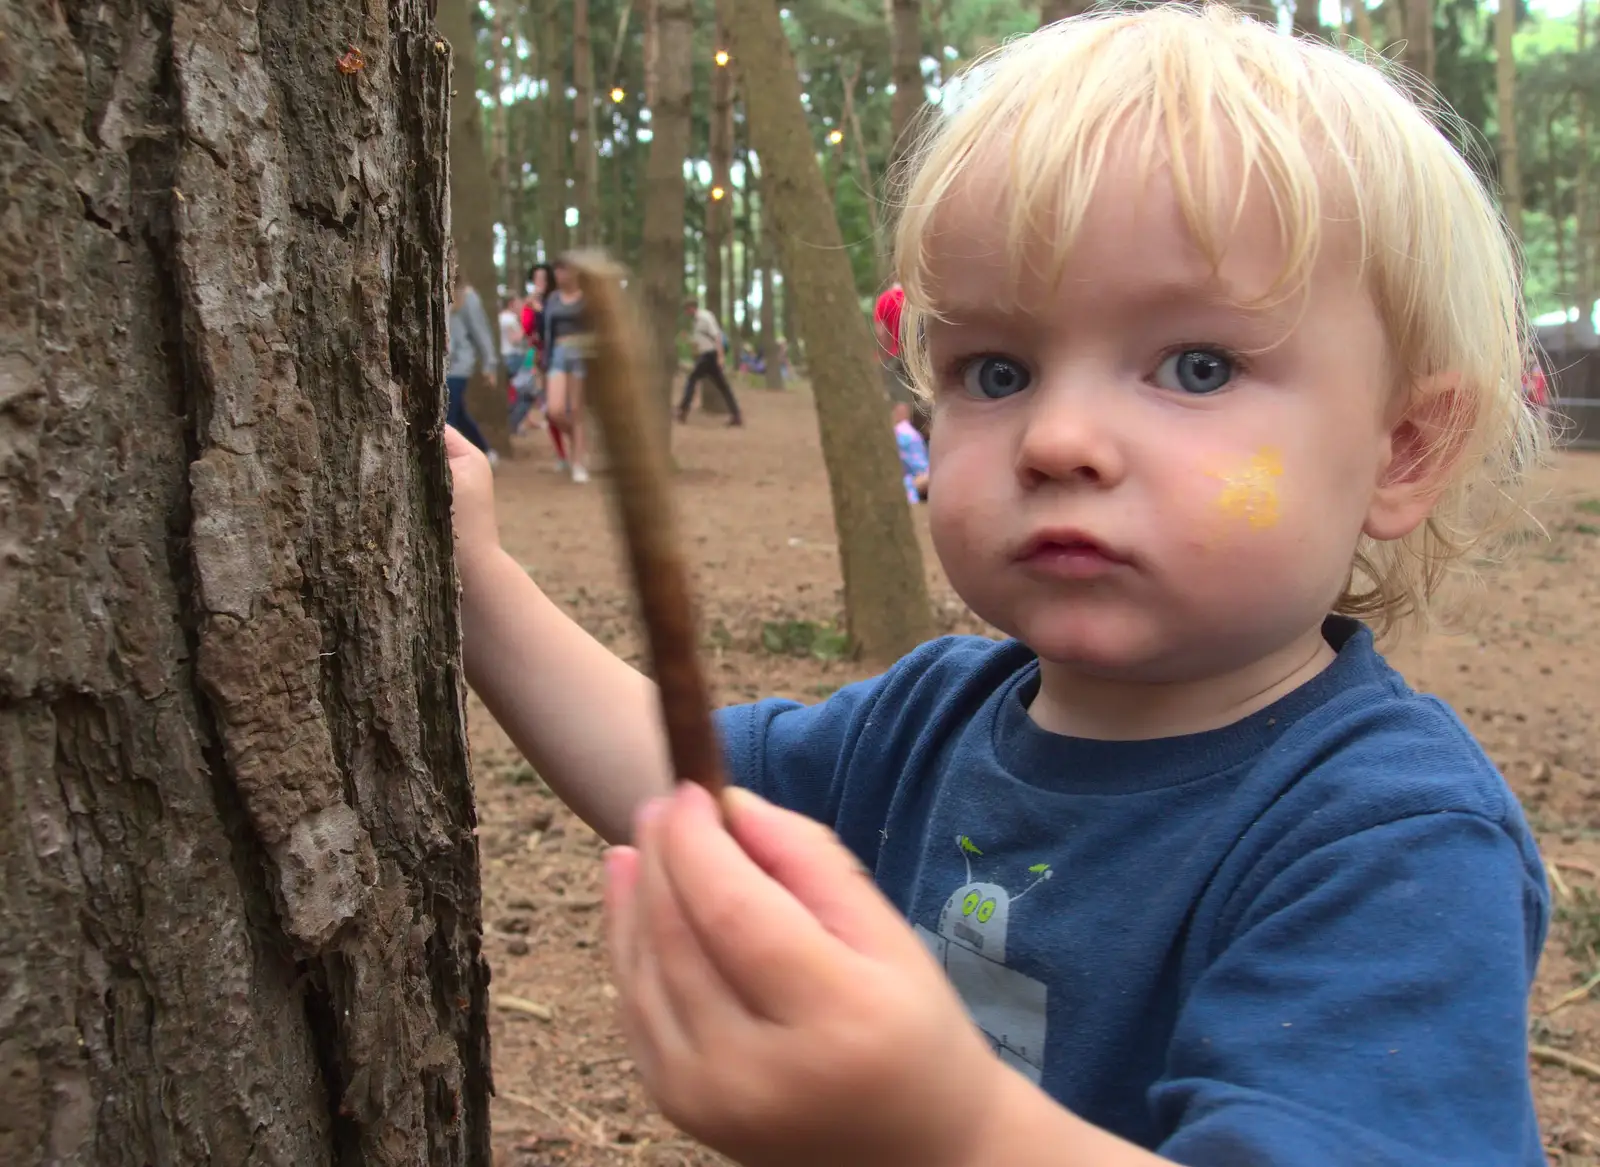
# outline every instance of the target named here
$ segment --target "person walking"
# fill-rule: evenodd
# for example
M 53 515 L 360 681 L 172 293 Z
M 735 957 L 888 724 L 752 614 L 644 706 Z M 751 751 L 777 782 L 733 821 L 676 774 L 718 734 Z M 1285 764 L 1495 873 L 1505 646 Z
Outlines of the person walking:
M 480 297 L 467 280 L 453 249 L 450 260 L 452 296 L 448 327 L 446 378 L 448 395 L 447 422 L 485 453 L 492 464 L 498 461 L 498 453 L 492 449 L 466 408 L 466 393 L 470 378 L 475 374 L 483 376 L 498 393 L 500 387 L 498 376 L 499 359 L 493 335 Z
M 564 259 L 558 259 L 554 266 L 555 287 L 544 301 L 542 350 L 547 374 L 547 415 L 564 437 L 573 482 L 581 484 L 590 481 L 585 461 L 584 400 L 586 361 L 591 352 L 593 340 L 585 314 L 585 304 L 576 269 Z
M 698 381 L 702 378 L 708 378 L 722 395 L 730 414 L 729 426 L 742 426 L 742 415 L 725 373 L 724 365 L 722 329 L 715 316 L 693 297 L 684 302 L 685 313 L 693 320 L 691 337 L 696 359 L 687 377 L 676 417 L 680 423 L 686 423 Z

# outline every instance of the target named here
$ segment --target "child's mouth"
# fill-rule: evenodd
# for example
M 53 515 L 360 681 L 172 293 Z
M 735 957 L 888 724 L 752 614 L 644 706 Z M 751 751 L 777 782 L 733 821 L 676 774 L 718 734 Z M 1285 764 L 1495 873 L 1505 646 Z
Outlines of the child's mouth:
M 1086 534 L 1074 531 L 1053 531 L 1040 533 L 1027 541 L 1017 557 L 1018 561 L 1031 570 L 1058 577 L 1080 579 L 1100 576 L 1127 564 L 1127 560 Z

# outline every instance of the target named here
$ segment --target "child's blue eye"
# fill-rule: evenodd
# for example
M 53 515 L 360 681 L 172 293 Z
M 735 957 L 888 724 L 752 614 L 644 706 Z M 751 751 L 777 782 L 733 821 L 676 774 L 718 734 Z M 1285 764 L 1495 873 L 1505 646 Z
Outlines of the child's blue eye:
M 1018 362 L 1002 357 L 989 356 L 977 358 L 967 363 L 963 371 L 963 379 L 966 390 L 975 396 L 981 396 L 993 399 L 1004 398 L 1022 391 L 1031 384 L 1031 373 Z
M 1231 380 L 1235 371 L 1233 363 L 1229 358 L 1212 350 L 1193 348 L 1171 354 L 1163 360 L 1157 371 L 1156 380 L 1161 387 L 1189 394 L 1200 395 L 1213 393 L 1225 387 Z

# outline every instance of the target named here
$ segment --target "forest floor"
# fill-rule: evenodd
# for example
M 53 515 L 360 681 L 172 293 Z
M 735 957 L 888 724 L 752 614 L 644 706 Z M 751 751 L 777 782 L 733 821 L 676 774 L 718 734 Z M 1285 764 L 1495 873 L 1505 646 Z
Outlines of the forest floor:
M 1530 531 L 1525 554 L 1491 581 L 1472 635 L 1420 637 L 1390 655 L 1414 686 L 1452 702 L 1506 775 L 1535 826 L 1551 875 L 1556 914 L 1532 999 L 1535 1086 L 1546 1146 L 1557 1167 L 1600 1167 L 1600 1084 L 1561 1059 L 1600 1061 L 1600 988 L 1579 1000 L 1573 994 L 1600 966 L 1600 453 L 1562 456 L 1541 513 L 1549 537 Z M 499 1165 L 706 1165 L 722 1162 L 675 1131 L 647 1103 L 616 1027 L 601 935 L 599 840 L 544 788 L 475 698 L 469 708 L 481 826 L 487 954 L 492 966 L 495 1146 Z M 838 613 L 840 586 L 828 491 L 809 391 L 741 387 L 748 425 L 734 430 L 701 413 L 675 433 L 678 508 L 707 629 L 705 648 L 719 704 L 778 694 L 812 702 L 865 673 L 857 664 L 783 651 L 826 626 Z M 640 648 L 602 483 L 576 487 L 555 472 L 543 437 L 526 439 L 497 472 L 497 503 L 504 544 L 558 603 L 614 650 L 635 661 Z M 927 544 L 925 514 L 916 517 L 943 630 L 983 631 L 948 587 Z

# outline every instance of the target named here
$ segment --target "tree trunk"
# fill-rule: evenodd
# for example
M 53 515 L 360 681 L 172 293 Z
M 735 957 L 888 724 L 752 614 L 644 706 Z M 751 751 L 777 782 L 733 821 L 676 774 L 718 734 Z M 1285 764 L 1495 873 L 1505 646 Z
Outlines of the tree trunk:
M 568 179 L 571 124 L 565 92 L 566 84 L 559 48 L 562 43 L 559 0 L 544 0 L 538 22 L 539 37 L 533 40 L 535 52 L 543 52 L 544 95 L 541 100 L 541 115 L 544 134 L 544 148 L 538 162 L 540 203 L 545 261 L 552 261 L 570 247 L 570 233 L 565 219 L 569 202 Z
M 763 188 L 785 256 L 786 284 L 793 285 L 802 329 L 806 335 L 822 447 L 829 476 L 844 584 L 847 619 L 853 642 L 868 661 L 887 662 L 907 653 L 931 633 L 931 613 L 921 554 L 904 497 L 899 463 L 888 417 L 888 403 L 878 383 L 873 337 L 858 307 L 850 264 L 831 204 L 826 196 L 800 97 L 800 81 L 777 7 L 766 0 L 729 0 L 728 29 L 741 76 L 751 143 L 763 159 Z
M 572 0 L 573 38 L 574 136 L 573 151 L 574 202 L 578 211 L 577 239 L 580 245 L 598 245 L 601 236 L 598 200 L 598 157 L 595 138 L 594 71 L 589 15 L 589 0 Z
M 1040 6 L 1040 25 L 1048 24 L 1086 12 L 1093 5 L 1093 0 L 1043 0 Z
M 1365 0 L 1351 0 L 1351 9 L 1354 32 L 1357 39 L 1364 47 L 1376 48 L 1375 33 L 1371 13 Z
M 1401 7 L 1405 37 L 1403 63 L 1431 86 L 1436 75 L 1434 28 L 1434 0 L 1395 0 Z M 1507 0 L 1507 5 L 1514 8 L 1514 0 Z
M 885 273 L 890 260 L 886 253 L 889 242 L 886 233 L 882 230 L 875 182 L 871 170 L 854 97 L 854 91 L 862 69 L 858 61 L 847 67 L 841 60 L 837 65 L 843 79 L 843 117 L 845 132 L 851 141 L 852 149 L 867 206 L 873 242 L 874 277 L 876 285 L 881 286 L 885 281 Z
M 1295 0 L 1293 19 L 1293 26 L 1296 33 L 1303 35 L 1325 38 L 1326 34 L 1320 19 L 1320 0 Z
M 729 245 L 732 199 L 731 166 L 733 147 L 732 111 L 734 80 L 732 66 L 719 66 L 713 61 L 711 84 L 711 114 L 709 126 L 709 158 L 711 166 L 713 191 L 706 204 L 704 249 L 705 257 L 705 305 L 726 331 L 732 330 L 731 297 L 726 296 L 729 271 Z M 724 415 L 728 412 L 720 394 L 700 393 L 700 406 L 707 414 Z M 719 10 L 714 47 L 725 48 L 728 43 L 726 28 Z M 714 197 L 718 189 L 724 193 L 721 199 Z
M 778 247 L 771 228 L 770 213 L 763 176 L 764 166 L 757 155 L 747 155 L 747 189 L 757 192 L 757 237 L 761 268 L 760 296 L 760 331 L 765 387 L 772 389 L 784 388 L 777 340 L 777 288 L 774 272 Z
M 495 337 L 498 300 L 493 228 L 496 187 L 491 178 L 485 149 L 483 118 L 477 95 L 478 68 L 471 13 L 476 10 L 476 0 L 443 0 L 438 11 L 439 30 L 448 44 L 452 59 L 450 119 L 450 230 L 467 282 L 477 290 Z M 494 380 L 473 375 L 467 389 L 467 408 L 491 447 L 502 454 L 510 453 L 508 408 L 497 365 L 489 370 Z
M 670 434 L 670 403 L 677 377 L 677 337 L 683 310 L 686 184 L 683 163 L 689 152 L 692 88 L 693 0 L 654 0 L 649 11 L 655 29 L 647 28 L 647 38 L 656 44 L 656 102 L 651 108 L 652 135 L 646 166 L 641 252 L 641 280 L 647 317 L 659 355 L 659 425 Z
M 353 0 L 248 6 L 219 0 L 1 5 L 0 176 L 11 208 L 0 231 L 3 414 L 0 419 L 0 869 L 0 1164 L 313 1167 L 489 1165 L 487 988 L 450 529 L 448 473 L 441 446 L 448 49 L 429 32 L 424 0 L 393 0 L 377 23 Z M 356 29 L 357 59 L 329 38 L 329 28 Z
M 500 281 L 510 295 L 515 295 L 516 280 L 513 274 L 511 196 L 509 187 L 511 168 L 507 111 L 502 96 L 505 80 L 505 41 L 508 29 L 505 0 L 495 5 L 492 26 L 491 63 L 493 75 L 490 91 L 493 120 L 493 136 L 491 152 L 495 211 L 505 234 L 505 261 Z
M 1575 113 L 1578 147 L 1578 163 L 1574 179 L 1575 241 L 1578 252 L 1576 289 L 1582 327 L 1585 334 L 1593 331 L 1592 314 L 1600 288 L 1596 268 L 1600 258 L 1600 211 L 1592 188 L 1594 171 L 1591 153 L 1591 108 L 1586 91 L 1580 87 L 1575 96 Z M 1580 60 L 1587 51 L 1589 34 L 1587 0 L 1579 0 L 1577 15 L 1576 51 Z
M 1515 117 L 1515 65 L 1513 49 L 1516 5 L 1509 1 L 1500 5 L 1495 21 L 1498 161 L 1503 210 L 1515 238 L 1520 242 L 1523 237 L 1523 196 Z
M 891 172 L 910 145 L 913 123 L 925 100 L 925 95 L 921 67 L 922 51 L 921 0 L 884 0 L 890 32 L 892 69 L 891 74 L 895 90 L 891 106 L 891 122 L 892 142 L 889 154 Z M 874 200 L 875 189 L 869 185 L 865 192 L 870 202 Z

